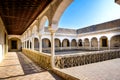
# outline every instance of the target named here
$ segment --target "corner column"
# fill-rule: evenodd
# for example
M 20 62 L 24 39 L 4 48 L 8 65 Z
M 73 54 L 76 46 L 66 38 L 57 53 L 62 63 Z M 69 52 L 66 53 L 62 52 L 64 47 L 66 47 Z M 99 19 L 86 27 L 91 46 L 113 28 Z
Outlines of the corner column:
M 60 47 L 61 51 L 62 49 L 62 41 L 60 41 L 61 46 Z

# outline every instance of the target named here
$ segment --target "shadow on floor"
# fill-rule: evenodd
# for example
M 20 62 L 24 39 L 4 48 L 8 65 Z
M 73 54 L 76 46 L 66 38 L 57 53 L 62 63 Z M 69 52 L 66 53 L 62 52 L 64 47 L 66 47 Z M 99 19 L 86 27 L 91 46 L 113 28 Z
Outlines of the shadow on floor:
M 33 78 L 38 78 L 38 80 L 39 80 L 39 76 L 38 74 L 43 72 L 47 72 L 40 75 L 40 76 L 44 76 L 41 78 L 46 79 L 47 77 L 51 78 L 48 80 L 65 80 L 63 79 L 50 71 L 48 71 L 39 67 L 28 58 L 23 54 L 20 52 L 16 52 L 18 58 L 15 58 L 19 60 L 20 64 L 8 65 L 4 66 L 0 66 L 1 67 L 16 66 L 16 67 L 20 65 L 21 65 L 22 69 L 24 73 L 7 76 L 4 76 L 0 78 L 0 80 L 10 80 L 8 79 L 13 80 L 19 79 L 30 80 L 28 78 L 30 77 L 31 80 L 33 79 L 31 78 L 35 79 Z M 5 72 L 3 74 L 7 75 L 9 73 Z M 9 58 L 6 59 L 9 60 Z M 9 57 L 11 57 L 10 55 Z M 5 69 L 4 71 L 6 71 Z
M 21 52 L 17 52 L 17 55 L 21 65 L 23 69 L 25 75 L 30 74 L 42 72 L 46 71 L 45 70 L 39 67 L 38 67 L 30 60 L 23 54 Z

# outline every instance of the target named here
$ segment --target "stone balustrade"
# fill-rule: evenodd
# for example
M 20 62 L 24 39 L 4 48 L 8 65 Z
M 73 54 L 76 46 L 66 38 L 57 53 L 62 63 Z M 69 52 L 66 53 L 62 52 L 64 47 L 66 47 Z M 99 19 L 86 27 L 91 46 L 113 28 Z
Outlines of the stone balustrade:
M 112 59 L 116 58 L 120 58 L 120 49 L 116 49 L 118 50 L 110 50 L 100 51 L 90 52 L 86 52 L 78 54 L 74 54 L 64 55 L 56 55 L 55 60 L 55 66 L 58 68 L 66 68 L 70 67 L 83 65 L 92 63 L 99 62 Z
M 50 69 L 51 67 L 51 61 L 50 63 L 51 59 L 50 61 L 51 57 L 50 54 L 43 53 L 37 52 L 39 51 L 34 51 L 26 49 L 22 49 L 22 52 L 33 61 L 38 65 L 43 68 L 46 69 Z

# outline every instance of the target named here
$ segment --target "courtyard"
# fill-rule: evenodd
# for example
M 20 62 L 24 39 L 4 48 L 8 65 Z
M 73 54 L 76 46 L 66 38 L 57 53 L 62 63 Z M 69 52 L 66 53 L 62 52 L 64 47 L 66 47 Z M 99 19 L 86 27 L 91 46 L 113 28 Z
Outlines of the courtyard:
M 120 0 L 80 0 L 0 0 L 0 80 L 120 80 Z

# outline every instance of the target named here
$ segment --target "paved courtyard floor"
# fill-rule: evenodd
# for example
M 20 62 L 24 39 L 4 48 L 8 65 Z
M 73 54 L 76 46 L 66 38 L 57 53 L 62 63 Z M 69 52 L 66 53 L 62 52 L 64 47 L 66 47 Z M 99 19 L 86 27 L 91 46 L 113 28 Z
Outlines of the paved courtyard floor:
M 81 80 L 120 80 L 120 58 L 116 58 L 118 59 L 114 59 L 101 62 L 91 64 L 75 67 L 73 67 L 59 70 L 61 71 L 68 74 L 73 76 Z
M 41 68 L 37 66 L 29 59 L 23 54 L 20 52 L 9 52 L 6 56 L 4 60 L 0 63 L 0 80 L 63 80 L 63 79 L 56 75 Z

